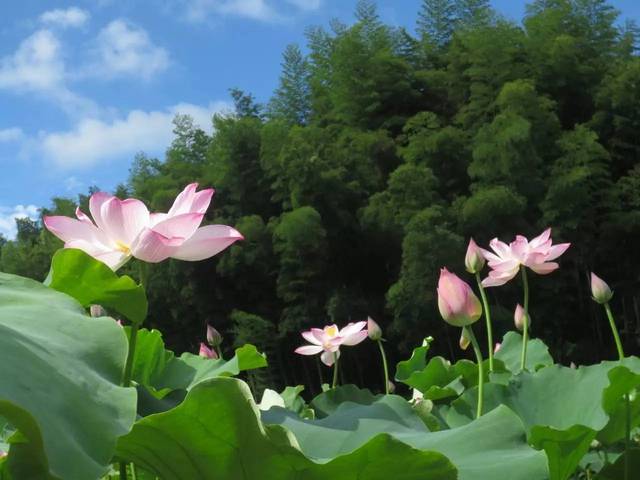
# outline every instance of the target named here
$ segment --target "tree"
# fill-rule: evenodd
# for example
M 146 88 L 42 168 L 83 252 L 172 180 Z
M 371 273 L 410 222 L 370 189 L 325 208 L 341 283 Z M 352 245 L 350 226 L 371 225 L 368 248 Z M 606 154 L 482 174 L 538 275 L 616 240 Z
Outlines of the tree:
M 417 31 L 423 39 L 426 39 L 441 47 L 447 44 L 451 38 L 454 28 L 456 7 L 453 0 L 423 0 L 418 16 L 417 25 Z
M 309 68 L 306 60 L 297 45 L 292 44 L 287 46 L 283 54 L 282 72 L 279 81 L 279 85 L 270 101 L 268 108 L 269 117 L 281 118 L 290 123 L 302 125 L 308 122 L 310 111 L 310 101 Z

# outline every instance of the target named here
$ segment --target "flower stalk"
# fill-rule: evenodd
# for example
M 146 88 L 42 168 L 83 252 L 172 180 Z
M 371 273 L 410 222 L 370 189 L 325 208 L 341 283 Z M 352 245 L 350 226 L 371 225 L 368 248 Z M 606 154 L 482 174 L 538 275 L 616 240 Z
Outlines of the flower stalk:
M 482 415 L 483 405 L 484 376 L 483 359 L 481 351 L 478 343 L 471 326 L 465 326 L 464 329 L 465 329 L 473 347 L 477 362 L 478 366 L 478 398 L 477 405 L 476 418 L 478 418 Z
M 492 325 L 490 311 L 488 302 L 485 290 L 482 284 L 482 282 L 479 271 L 475 275 L 480 294 L 483 305 L 483 311 L 485 316 L 487 332 L 488 353 L 489 365 L 489 371 L 493 373 L 494 367 L 494 354 L 493 347 L 494 345 L 493 340 Z
M 385 394 L 390 394 L 389 387 L 389 381 L 388 368 L 386 356 L 384 348 L 381 339 L 376 342 L 378 345 L 381 355 L 383 367 L 384 376 L 385 390 Z
M 339 357 L 337 352 L 333 352 L 333 357 L 334 361 L 333 372 L 332 389 L 335 389 L 337 385 L 338 381 L 338 380 Z
M 523 335 L 522 340 L 521 363 L 521 370 L 525 370 L 527 353 L 528 339 L 529 317 L 529 288 L 528 279 L 526 271 L 526 267 L 522 264 L 521 268 L 524 296 L 524 307 L 523 305 L 524 312 L 524 316 Z

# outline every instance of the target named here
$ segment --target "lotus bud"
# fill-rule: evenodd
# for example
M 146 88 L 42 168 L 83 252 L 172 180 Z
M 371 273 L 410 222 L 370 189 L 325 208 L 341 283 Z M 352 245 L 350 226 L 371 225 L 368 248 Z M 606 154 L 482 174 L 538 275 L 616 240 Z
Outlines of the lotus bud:
M 100 317 L 107 316 L 107 312 L 106 311 L 101 305 L 94 304 L 90 306 L 90 313 L 91 317 Z
M 224 339 L 219 332 L 215 328 L 210 325 L 207 325 L 207 331 L 206 336 L 208 344 L 213 347 L 219 347 Z
M 501 348 L 501 343 L 496 343 L 494 347 L 494 354 L 498 352 Z
M 477 245 L 472 237 L 469 242 L 465 258 L 465 263 L 466 269 L 469 273 L 474 274 L 480 272 L 483 268 L 485 264 L 485 258 L 481 250 Z
M 218 359 L 218 355 L 213 348 L 209 348 L 205 343 L 201 342 L 200 344 L 199 355 L 201 357 L 213 359 Z
M 470 286 L 454 274 L 449 272 L 446 268 L 442 268 L 441 271 L 437 289 L 439 310 L 443 319 L 450 324 L 457 327 L 463 327 L 471 324 L 477 321 L 482 314 L 482 307 L 480 301 L 473 292 Z
M 459 341 L 459 345 L 462 350 L 467 350 L 471 342 L 470 338 L 469 338 L 467 329 L 462 329 L 462 331 L 461 336 Z
M 577 367 L 576 364 L 572 361 L 570 364 L 569 368 L 574 369 L 574 370 L 578 368 Z
M 394 383 L 390 381 L 388 381 L 388 392 L 390 393 L 394 393 L 396 388 Z
M 591 289 L 593 298 L 597 303 L 602 304 L 609 302 L 613 295 L 613 293 L 607 283 L 602 280 L 602 279 L 592 272 L 591 275 Z
M 524 331 L 525 317 L 527 321 L 527 327 L 531 326 L 528 314 L 525 311 L 523 307 L 519 304 L 517 304 L 514 314 L 514 321 L 516 329 L 520 331 Z
M 378 341 L 382 339 L 382 331 L 379 325 L 370 317 L 368 317 L 367 322 L 367 330 L 369 338 L 374 341 Z

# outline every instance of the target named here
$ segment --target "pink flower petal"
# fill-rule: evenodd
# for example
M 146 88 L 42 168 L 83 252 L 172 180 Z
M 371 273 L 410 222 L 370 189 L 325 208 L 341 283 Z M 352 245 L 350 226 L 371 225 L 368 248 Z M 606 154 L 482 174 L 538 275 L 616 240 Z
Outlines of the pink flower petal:
M 548 228 L 538 236 L 532 239 L 529 243 L 531 248 L 536 248 L 548 241 L 550 237 L 551 233 L 551 228 Z
M 354 333 L 342 338 L 341 345 L 351 346 L 356 345 L 368 338 L 368 332 L 365 330 L 363 330 L 358 332 Z
M 65 242 L 81 240 L 91 244 L 99 244 L 103 245 L 109 241 L 102 232 L 91 223 L 63 216 L 45 216 L 43 220 L 45 227 L 56 236 Z
M 177 196 L 171 208 L 168 213 L 169 216 L 173 216 L 188 213 L 200 213 L 204 214 L 208 208 L 212 197 L 214 193 L 214 189 L 206 189 L 196 193 L 198 185 L 197 183 L 193 183 L 186 186 L 184 190 Z
M 173 216 L 169 216 L 165 219 L 157 223 L 152 227 L 153 231 L 159 233 L 165 237 L 170 238 L 179 238 L 184 240 L 190 238 L 196 231 L 200 225 L 204 215 L 199 213 L 186 213 Z
M 530 266 L 531 270 L 532 270 L 536 273 L 544 275 L 552 272 L 558 268 L 560 268 L 558 264 L 554 262 L 544 262 L 546 263 L 542 263 Z
M 310 332 L 311 332 L 316 339 L 321 343 L 319 344 L 324 344 L 324 342 L 330 340 L 323 329 L 315 328 L 311 328 Z
M 105 192 L 97 192 L 92 194 L 89 201 L 89 206 L 91 215 L 95 223 L 100 229 L 104 229 L 104 222 L 102 216 L 102 207 L 105 203 L 115 197 Z
M 316 345 L 322 345 L 322 341 L 315 336 L 312 331 L 306 331 L 301 333 L 302 337 L 310 343 Z
M 223 225 L 208 225 L 200 228 L 175 251 L 171 256 L 176 259 L 192 261 L 196 261 L 205 259 L 215 255 L 228 247 L 235 242 L 244 238 L 238 231 L 230 227 Z
M 334 357 L 334 353 L 337 357 L 341 356 L 339 351 L 333 352 L 326 352 L 326 351 L 321 354 L 321 361 L 326 365 L 330 367 L 334 364 L 335 360 Z
M 150 224 L 149 213 L 144 203 L 136 199 L 121 200 L 115 197 L 111 198 L 101 203 L 99 216 L 101 224 L 99 223 L 98 218 L 94 216 L 97 225 L 115 242 L 119 242 L 128 247 L 130 247 L 140 232 Z
M 147 228 L 138 236 L 131 247 L 131 252 L 134 257 L 150 263 L 157 263 L 171 257 L 183 241 L 182 239 L 168 238 L 153 230 Z
M 75 213 L 77 218 L 81 221 L 90 225 L 94 226 L 94 224 L 88 216 L 78 207 L 77 206 Z
M 323 350 L 322 346 L 312 345 L 307 345 L 296 348 L 295 353 L 297 353 L 303 355 L 314 355 L 323 351 Z
M 562 243 L 564 244 L 559 244 L 555 245 L 550 248 L 546 257 L 546 261 L 554 260 L 560 256 L 569 248 L 571 244 L 569 243 Z
M 343 337 L 347 337 L 360 331 L 367 326 L 367 321 L 360 321 L 355 323 L 350 323 L 339 331 L 339 336 Z

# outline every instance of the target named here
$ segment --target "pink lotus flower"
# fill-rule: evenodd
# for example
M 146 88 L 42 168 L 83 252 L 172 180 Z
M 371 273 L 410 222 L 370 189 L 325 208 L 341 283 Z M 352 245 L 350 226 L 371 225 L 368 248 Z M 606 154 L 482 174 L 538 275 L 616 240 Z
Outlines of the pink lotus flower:
M 370 317 L 368 317 L 367 322 L 367 330 L 369 338 L 374 341 L 378 341 L 382 339 L 382 331 L 380 326 Z
M 474 274 L 481 271 L 485 264 L 485 258 L 481 249 L 477 245 L 473 239 L 471 238 L 468 245 L 467 251 L 465 257 L 465 265 L 466 269 L 469 273 Z
M 539 274 L 548 274 L 560 267 L 553 261 L 569 249 L 570 243 L 553 245 L 550 237 L 551 229 L 549 228 L 540 235 L 529 241 L 526 237 L 518 235 L 515 240 L 508 245 L 495 238 L 490 242 L 490 246 L 495 253 L 490 252 L 486 250 L 482 250 L 490 268 L 489 276 L 482 281 L 482 286 L 489 287 L 503 285 L 515 277 L 522 264 Z
M 308 331 L 302 332 L 302 336 L 312 345 L 306 345 L 296 348 L 295 353 L 306 355 L 314 355 L 322 352 L 321 357 L 321 361 L 328 366 L 332 366 L 335 360 L 334 356 L 339 357 L 340 353 L 339 349 L 341 345 L 352 346 L 360 343 L 367 338 L 368 334 L 367 329 L 363 330 L 367 324 L 366 320 L 354 323 L 350 323 L 341 329 L 334 325 L 326 326 L 322 329 L 314 328 Z
M 591 289 L 593 298 L 597 303 L 604 304 L 610 301 L 613 295 L 613 293 L 607 283 L 591 271 Z
M 470 286 L 453 273 L 449 272 L 446 268 L 442 268 L 437 288 L 439 312 L 444 320 L 452 325 L 459 327 L 463 327 L 471 324 L 478 320 L 482 313 L 482 307 L 479 300 L 473 292 Z
M 66 243 L 64 248 L 78 248 L 116 270 L 122 266 L 132 257 L 154 264 L 171 257 L 182 260 L 195 261 L 206 259 L 218 253 L 243 237 L 239 232 L 229 226 L 219 225 L 200 226 L 214 192 L 213 188 L 196 192 L 197 182 L 187 186 L 176 198 L 169 212 L 150 214 L 143 202 L 136 199 L 121 200 L 104 192 L 97 192 L 91 196 L 89 206 L 93 221 L 78 208 L 76 212 L 77 219 L 61 216 L 48 216 L 44 218 L 45 227 Z
M 205 343 L 201 342 L 200 344 L 199 355 L 201 357 L 213 359 L 217 359 L 219 358 L 217 353 L 216 352 L 213 348 L 209 348 Z
M 530 320 L 525 313 L 524 308 L 518 303 L 514 312 L 514 323 L 516 328 L 520 331 L 524 330 L 525 321 L 525 317 L 527 317 L 527 328 L 530 324 Z

